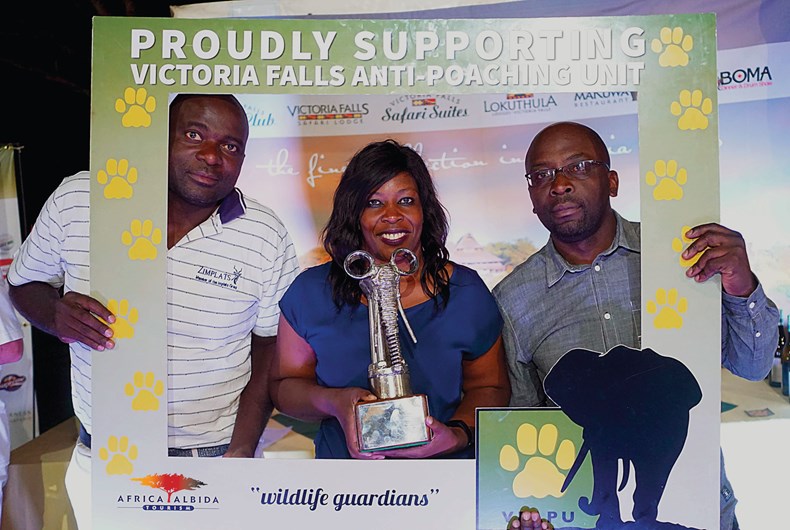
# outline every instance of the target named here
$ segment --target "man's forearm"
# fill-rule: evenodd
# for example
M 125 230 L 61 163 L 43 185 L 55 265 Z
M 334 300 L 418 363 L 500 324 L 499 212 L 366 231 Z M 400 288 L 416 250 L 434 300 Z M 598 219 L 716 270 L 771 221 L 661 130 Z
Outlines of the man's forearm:
M 770 369 L 774 351 L 778 342 L 779 311 L 773 302 L 765 296 L 762 286 L 758 285 L 757 289 L 747 298 L 739 298 L 724 294 L 722 302 L 722 364 L 735 375 L 751 380 L 759 380 L 764 378 Z
M 79 342 L 90 348 L 101 351 L 114 348 L 113 331 L 109 326 L 115 322 L 115 317 L 104 305 L 92 297 L 71 291 L 61 297 L 59 290 L 46 283 L 40 282 L 32 282 L 19 286 L 10 286 L 9 292 L 13 304 L 22 315 L 36 327 L 57 337 L 62 341 L 68 343 Z
M 269 393 L 268 382 L 272 358 L 274 354 L 275 337 L 259 337 L 253 334 L 251 350 L 251 372 L 250 379 L 241 394 L 233 432 L 227 456 L 248 457 L 253 457 L 260 437 L 273 411 L 273 406 Z
M 227 456 L 253 457 L 259 440 L 267 422 L 272 414 L 273 408 L 267 392 L 263 392 L 250 386 L 252 378 L 241 394 L 234 429 Z
M 31 282 L 19 286 L 9 285 L 9 296 L 16 310 L 35 327 L 53 335 L 57 335 L 54 324 L 55 304 L 60 298 L 59 290 L 44 282 Z

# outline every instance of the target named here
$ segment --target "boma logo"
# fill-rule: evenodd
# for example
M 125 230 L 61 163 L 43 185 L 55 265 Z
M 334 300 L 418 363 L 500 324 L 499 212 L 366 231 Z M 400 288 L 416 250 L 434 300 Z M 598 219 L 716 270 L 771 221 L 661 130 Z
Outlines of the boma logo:
M 772 75 L 768 66 L 759 66 L 752 68 L 741 68 L 730 71 L 722 71 L 719 73 L 718 86 L 720 90 L 731 88 L 739 88 L 757 86 L 767 86 L 772 85 Z
M 10 374 L 0 379 L 0 390 L 3 390 L 11 392 L 18 390 L 26 381 L 26 377 L 21 375 L 14 374 Z
M 119 494 L 116 501 L 118 507 L 128 508 L 132 507 L 141 509 L 145 511 L 193 511 L 197 509 L 204 509 L 217 508 L 220 502 L 217 496 L 191 493 L 185 493 L 196 490 L 207 484 L 199 480 L 179 474 L 152 474 L 145 477 L 133 478 L 131 480 L 147 487 L 161 491 L 161 493 L 136 494 Z

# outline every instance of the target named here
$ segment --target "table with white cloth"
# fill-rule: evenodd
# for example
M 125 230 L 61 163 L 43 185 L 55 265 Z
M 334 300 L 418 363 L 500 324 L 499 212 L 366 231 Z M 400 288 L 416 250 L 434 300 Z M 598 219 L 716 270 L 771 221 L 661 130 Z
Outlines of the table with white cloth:
M 788 492 L 785 488 L 790 477 L 790 400 L 783 395 L 780 388 L 772 387 L 765 381 L 751 382 L 735 376 L 722 368 L 721 402 L 736 406 L 721 415 L 721 442 L 728 477 L 739 501 L 735 511 L 740 525 L 744 530 L 783 528 L 789 527 L 788 517 L 785 512 Z

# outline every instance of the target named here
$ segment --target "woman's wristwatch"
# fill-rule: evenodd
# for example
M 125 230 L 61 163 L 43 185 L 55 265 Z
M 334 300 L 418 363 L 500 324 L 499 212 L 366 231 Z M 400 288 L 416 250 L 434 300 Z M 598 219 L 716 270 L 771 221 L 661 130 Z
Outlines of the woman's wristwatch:
M 472 430 L 467 423 L 462 420 L 458 419 L 452 419 L 445 422 L 445 425 L 449 427 L 456 427 L 462 429 L 465 433 L 467 437 L 467 444 L 464 449 L 469 449 L 475 445 L 475 439 L 474 434 Z

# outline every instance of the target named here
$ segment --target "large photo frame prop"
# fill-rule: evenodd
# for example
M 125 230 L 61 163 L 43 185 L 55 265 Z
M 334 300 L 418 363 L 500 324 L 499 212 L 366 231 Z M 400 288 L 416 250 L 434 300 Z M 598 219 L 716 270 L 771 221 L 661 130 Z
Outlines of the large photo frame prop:
M 678 358 L 690 369 L 702 389 L 703 399 L 693 410 L 688 441 L 670 480 L 679 485 L 662 499 L 663 514 L 698 528 L 718 527 L 720 286 L 716 280 L 697 285 L 685 277 L 677 246 L 682 244 L 683 227 L 719 219 L 715 16 L 707 14 L 663 16 L 484 20 L 215 20 L 96 18 L 94 23 L 91 148 L 91 295 L 112 307 L 128 327 L 114 350 L 93 353 L 93 515 L 95 528 L 245 528 L 254 520 L 271 529 L 319 523 L 329 528 L 473 528 L 475 524 L 475 465 L 473 461 L 337 461 L 167 458 L 167 367 L 166 226 L 168 100 L 176 93 L 331 95 L 509 94 L 625 91 L 638 92 L 640 209 L 642 225 L 642 346 Z M 670 311 L 681 320 L 680 327 L 666 327 L 658 317 Z M 683 168 L 683 180 L 665 169 L 676 165 Z M 530 139 L 513 139 L 522 155 Z M 513 179 L 521 184 L 521 168 L 513 164 Z M 519 198 L 528 210 L 525 188 Z

